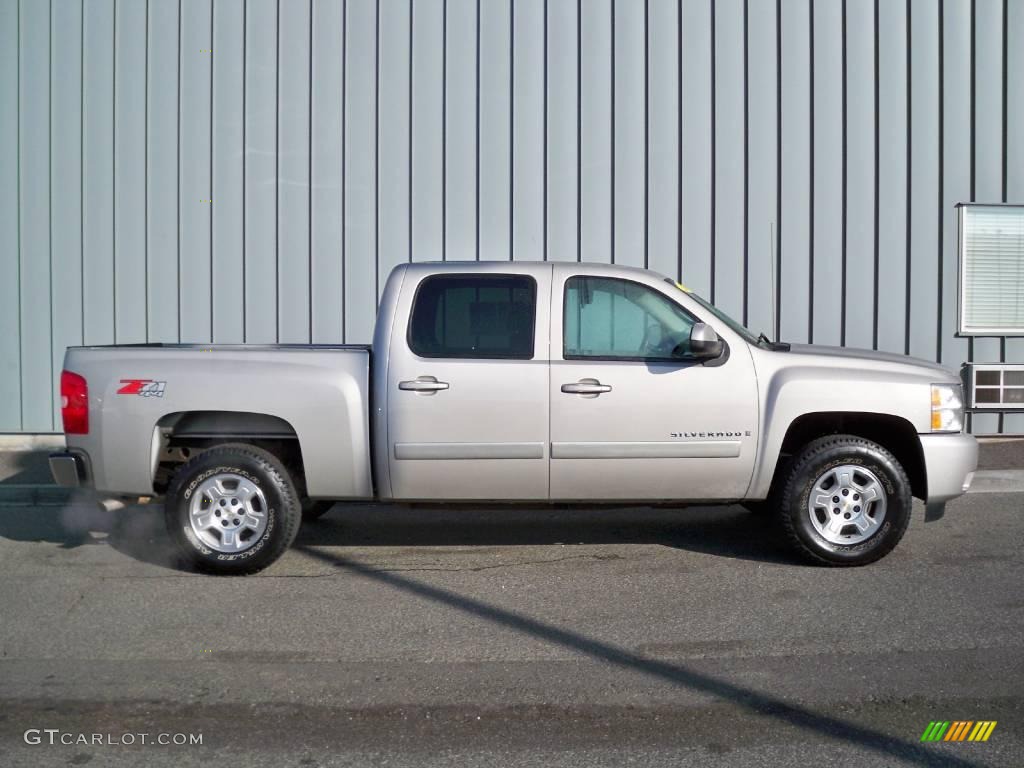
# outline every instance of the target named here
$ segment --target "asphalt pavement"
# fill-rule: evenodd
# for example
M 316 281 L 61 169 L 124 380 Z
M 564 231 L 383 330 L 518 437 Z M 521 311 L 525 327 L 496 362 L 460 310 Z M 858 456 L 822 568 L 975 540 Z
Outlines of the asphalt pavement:
M 1018 766 L 1024 764 L 1024 597 L 1021 589 L 1024 494 L 978 493 L 951 503 L 943 521 L 925 524 L 920 506 L 904 541 L 886 560 L 862 569 L 824 569 L 793 561 L 771 523 L 739 508 L 463 509 L 339 506 L 321 521 L 304 526 L 296 546 L 270 570 L 248 578 L 209 577 L 183 571 L 166 543 L 158 504 L 104 513 L 83 500 L 60 506 L 7 503 L 0 516 L 0 765 L 197 765 L 219 760 L 258 766 L 698 765 L 703 766 L 894 765 Z M 931 720 L 997 720 L 989 742 L 922 744 L 919 738 Z M 201 737 L 203 744 L 140 744 L 145 740 Z

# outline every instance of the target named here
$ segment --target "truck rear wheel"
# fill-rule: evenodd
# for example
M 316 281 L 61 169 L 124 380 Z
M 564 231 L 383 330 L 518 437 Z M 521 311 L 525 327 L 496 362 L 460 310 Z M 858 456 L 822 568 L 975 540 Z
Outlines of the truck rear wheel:
M 295 486 L 283 464 L 273 454 L 254 446 L 239 443 L 221 445 L 200 453 L 181 467 L 175 475 L 166 497 L 165 516 L 168 531 L 187 561 L 199 570 L 221 574 L 247 574 L 263 569 L 278 559 L 295 538 L 301 521 L 301 507 Z
M 778 510 L 790 542 L 801 555 L 817 564 L 837 566 L 858 566 L 874 562 L 889 553 L 903 537 L 910 520 L 912 505 L 910 484 L 904 469 L 890 452 L 870 440 L 850 435 L 833 435 L 810 442 L 793 461 L 782 488 Z

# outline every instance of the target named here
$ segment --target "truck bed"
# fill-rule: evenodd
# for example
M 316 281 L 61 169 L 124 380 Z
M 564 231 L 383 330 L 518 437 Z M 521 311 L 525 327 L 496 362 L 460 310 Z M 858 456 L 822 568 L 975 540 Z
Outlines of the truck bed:
M 87 345 L 68 347 L 68 350 L 145 349 L 206 349 L 229 350 L 254 350 L 259 351 L 276 350 L 347 351 L 371 351 L 372 345 L 368 344 L 316 344 L 294 343 L 259 344 L 241 344 L 174 342 L 146 342 L 138 343 L 103 345 Z
M 89 387 L 90 425 L 88 434 L 67 436 L 68 448 L 79 448 L 92 458 L 91 477 L 97 491 L 150 494 L 161 450 L 175 427 L 184 417 L 227 418 L 258 431 L 266 429 L 266 419 L 270 416 L 284 433 L 291 432 L 299 439 L 309 495 L 336 498 L 371 498 L 372 488 L 369 443 L 369 377 L 371 348 L 367 345 L 242 345 L 154 343 L 69 348 L 63 368 L 84 377 Z

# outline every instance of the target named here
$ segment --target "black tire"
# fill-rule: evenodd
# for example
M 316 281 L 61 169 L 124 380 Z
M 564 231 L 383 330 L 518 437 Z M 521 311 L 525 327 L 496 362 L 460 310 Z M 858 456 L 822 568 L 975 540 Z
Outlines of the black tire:
M 301 506 L 294 482 L 279 459 L 267 451 L 248 444 L 238 443 L 220 445 L 200 453 L 182 466 L 176 473 L 167 494 L 165 505 L 165 519 L 169 534 L 189 564 L 201 571 L 219 574 L 247 574 L 261 570 L 276 561 L 294 540 L 301 522 Z M 216 475 L 227 473 L 245 478 L 259 488 L 266 502 L 266 524 L 264 530 L 251 537 L 253 541 L 244 541 L 239 551 L 231 553 L 219 552 L 207 545 L 197 536 L 190 523 L 190 505 L 193 495 L 202 482 Z
M 303 521 L 312 521 L 321 517 L 333 508 L 335 502 L 324 500 L 315 500 L 304 497 L 301 503 Z
M 910 483 L 903 468 L 893 455 L 883 447 L 869 440 L 851 435 L 833 435 L 812 441 L 794 458 L 784 479 L 779 498 L 778 510 L 784 529 L 793 548 L 802 556 L 815 564 L 833 566 L 862 566 L 876 561 L 892 551 L 902 538 L 909 524 L 912 508 L 912 499 Z M 808 506 L 811 492 L 817 479 L 831 469 L 843 465 L 861 466 L 875 475 L 885 492 L 886 502 L 884 516 L 876 531 L 863 541 L 848 545 L 828 541 L 815 527 Z

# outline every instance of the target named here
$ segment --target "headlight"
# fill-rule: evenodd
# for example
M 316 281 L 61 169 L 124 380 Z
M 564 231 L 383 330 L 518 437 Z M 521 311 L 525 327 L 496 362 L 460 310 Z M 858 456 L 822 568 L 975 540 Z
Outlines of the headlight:
M 959 432 L 963 430 L 964 412 L 961 384 L 932 384 L 931 389 L 931 428 L 933 432 Z

